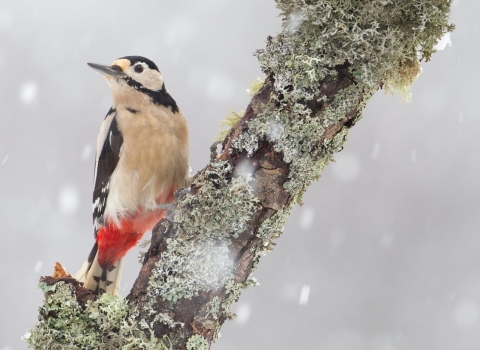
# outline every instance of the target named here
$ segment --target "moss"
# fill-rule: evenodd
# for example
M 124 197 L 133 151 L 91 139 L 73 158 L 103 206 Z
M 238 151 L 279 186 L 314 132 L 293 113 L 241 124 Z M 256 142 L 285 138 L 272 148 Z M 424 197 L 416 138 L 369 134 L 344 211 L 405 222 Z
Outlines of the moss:
M 129 312 L 126 300 L 121 297 L 104 294 L 94 302 L 88 301 L 84 309 L 78 305 L 71 285 L 60 282 L 50 287 L 41 282 L 40 288 L 49 295 L 39 310 L 39 321 L 35 327 L 29 330 L 23 338 L 26 342 L 29 348 L 36 349 L 114 349 L 143 349 L 148 350 L 168 348 L 154 337 L 148 338 L 141 330 L 144 326 L 137 324 Z
M 246 90 L 249 96 L 252 97 L 256 95 L 259 90 L 263 87 L 264 83 L 264 79 L 257 77 L 257 78 L 251 81 L 249 85 L 249 88 Z
M 209 348 L 209 343 L 203 336 L 196 334 L 190 337 L 187 342 L 186 346 L 187 350 L 208 350 Z
M 234 110 L 230 110 L 228 114 L 225 118 L 220 121 L 220 124 L 221 128 L 218 133 L 217 141 L 223 141 L 230 131 L 233 126 L 237 124 L 237 122 L 241 119 L 245 112 L 245 110 L 238 111 L 238 112 Z

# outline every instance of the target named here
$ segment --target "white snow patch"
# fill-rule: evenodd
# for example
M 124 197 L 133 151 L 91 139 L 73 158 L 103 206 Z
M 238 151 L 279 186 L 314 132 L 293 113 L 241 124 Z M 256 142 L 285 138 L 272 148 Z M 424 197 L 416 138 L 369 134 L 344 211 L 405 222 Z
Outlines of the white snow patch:
M 32 335 L 31 332 L 27 331 L 21 338 L 21 340 L 28 339 L 30 339 L 31 335 Z
M 353 154 L 349 153 L 341 153 L 336 156 L 335 161 L 332 165 L 332 170 L 334 175 L 339 181 L 346 182 L 350 182 L 357 178 L 359 174 L 360 170 L 360 163 L 357 156 Z
M 234 84 L 231 78 L 227 75 L 218 73 L 211 74 L 211 76 L 207 78 L 206 87 L 206 94 L 211 100 L 220 101 L 228 100 L 232 98 L 234 91 Z
M 307 230 L 311 228 L 315 215 L 315 211 L 313 207 L 304 207 L 300 218 L 300 226 L 302 229 Z
M 417 155 L 416 150 L 412 150 L 411 158 L 413 163 L 417 162 L 416 161 Z
M 37 83 L 33 81 L 30 81 L 23 84 L 20 90 L 20 98 L 21 102 L 27 105 L 31 104 L 36 98 L 37 97 L 38 89 Z
M 460 303 L 455 307 L 453 315 L 454 320 L 456 324 L 459 328 L 465 329 L 469 329 L 476 325 L 478 321 L 478 307 L 476 303 L 469 300 L 467 300 Z
M 237 316 L 235 320 L 236 323 L 241 326 L 247 323 L 250 317 L 251 313 L 251 307 L 249 304 L 245 303 L 239 305 L 237 310 L 235 312 Z
M 305 12 L 304 10 L 300 10 L 290 14 L 285 22 L 285 30 L 291 33 L 298 31 L 298 30 L 307 17 Z
M 83 148 L 81 156 L 82 160 L 86 161 L 90 159 L 93 150 L 93 146 L 89 143 L 83 147 Z
M 308 303 L 310 291 L 310 286 L 305 284 L 304 284 L 302 288 L 299 301 L 299 305 L 302 306 L 307 305 Z
M 251 179 L 253 179 L 254 172 L 254 168 L 252 163 L 250 162 L 248 158 L 244 158 L 246 159 L 241 160 L 237 167 L 234 174 L 238 175 L 244 179 L 245 181 L 250 182 Z M 255 187 L 255 183 L 250 183 L 251 185 Z
M 35 273 L 39 273 L 40 272 L 43 265 L 43 263 L 40 259 L 35 265 L 34 270 Z
M 278 122 L 269 122 L 266 128 L 267 139 L 270 141 L 275 141 L 279 139 L 284 133 L 284 129 L 283 125 Z
M 452 46 L 451 36 L 451 32 L 446 32 L 433 48 L 438 51 L 444 50 L 447 45 Z
M 60 211 L 65 214 L 70 215 L 74 214 L 77 210 L 79 205 L 79 193 L 76 187 L 69 185 L 65 185 L 61 190 L 58 197 L 58 203 Z
M 375 143 L 372 153 L 372 160 L 377 160 L 380 152 L 380 145 L 377 141 L 377 143 Z
M 9 155 L 6 155 L 3 160 L 1 164 L 3 165 L 1 166 L 5 165 L 9 158 Z

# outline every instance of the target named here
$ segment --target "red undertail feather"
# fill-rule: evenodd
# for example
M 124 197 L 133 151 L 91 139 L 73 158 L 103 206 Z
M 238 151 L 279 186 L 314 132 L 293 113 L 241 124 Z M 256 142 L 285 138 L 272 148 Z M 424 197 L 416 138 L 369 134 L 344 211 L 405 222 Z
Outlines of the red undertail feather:
M 106 292 L 113 294 L 118 294 L 120 286 L 120 280 L 123 258 L 129 249 L 135 246 L 142 237 L 146 231 L 151 230 L 164 216 L 166 210 L 161 209 L 146 212 L 140 209 L 135 216 L 120 220 L 119 226 L 107 221 L 104 226 L 99 229 L 97 233 L 96 242 L 87 260 L 79 271 L 74 276 L 78 281 L 83 282 L 85 287 L 94 291 L 98 294 Z M 169 203 L 173 201 L 173 191 L 167 195 L 159 196 L 158 203 Z

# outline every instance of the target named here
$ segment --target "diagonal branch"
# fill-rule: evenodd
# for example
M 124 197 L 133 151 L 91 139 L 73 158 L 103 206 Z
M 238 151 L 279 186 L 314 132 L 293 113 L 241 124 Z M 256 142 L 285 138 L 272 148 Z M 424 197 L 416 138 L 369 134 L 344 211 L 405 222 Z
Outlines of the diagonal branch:
M 145 256 L 141 271 L 127 299 L 105 295 L 95 299 L 69 279 L 43 278 L 41 286 L 48 298 L 41 310 L 40 323 L 25 337 L 30 346 L 36 348 L 71 345 L 75 348 L 128 349 L 209 349 L 224 322 L 232 317 L 231 306 L 239 297 L 242 289 L 257 284 L 250 276 L 264 254 L 273 248 L 294 205 L 301 202 L 302 195 L 313 181 L 319 178 L 323 169 L 342 148 L 350 128 L 358 121 L 369 98 L 381 87 L 398 91 L 407 99 L 410 85 L 420 72 L 420 58 L 428 60 L 434 52 L 434 46 L 441 36 L 454 29 L 448 22 L 451 0 L 350 0 L 276 0 L 283 14 L 283 32 L 274 38 L 269 37 L 265 49 L 257 52 L 260 63 L 267 76 L 262 88 L 256 93 L 243 116 L 223 141 L 219 153 L 214 152 L 211 162 L 196 175 L 190 189 L 177 191 L 174 207 L 153 231 L 151 245 Z

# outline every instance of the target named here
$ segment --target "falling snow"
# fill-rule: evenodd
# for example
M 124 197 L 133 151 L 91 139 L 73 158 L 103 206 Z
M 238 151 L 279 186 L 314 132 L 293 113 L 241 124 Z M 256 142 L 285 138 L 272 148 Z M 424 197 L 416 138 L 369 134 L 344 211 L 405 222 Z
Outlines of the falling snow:
M 372 153 L 372 160 L 377 160 L 380 152 L 380 145 L 379 143 L 375 143 Z
M 302 306 L 303 306 L 308 304 L 310 291 L 310 286 L 305 284 L 304 284 L 302 288 L 299 300 L 299 305 Z
M 307 230 L 311 228 L 314 220 L 315 215 L 315 211 L 313 207 L 306 207 L 302 208 L 302 211 L 300 219 L 300 227 L 305 230 Z
M 6 155 L 3 159 L 1 164 L 4 165 L 5 165 L 9 158 L 9 155 Z
M 304 10 L 300 10 L 289 15 L 286 21 L 285 25 L 287 30 L 291 33 L 298 31 L 298 30 L 306 18 L 306 14 Z
M 40 261 L 37 261 L 36 265 L 35 263 L 34 271 L 35 273 L 39 273 L 40 272 L 43 265 L 43 263 L 40 259 Z
M 208 79 L 206 83 L 206 93 L 208 97 L 212 100 L 218 101 L 227 100 L 231 99 L 234 93 L 234 84 L 231 78 L 224 74 L 214 73 Z
M 354 180 L 358 177 L 360 170 L 360 162 L 357 156 L 353 154 L 349 153 L 341 153 L 335 156 L 335 163 L 333 163 L 331 167 L 334 175 L 339 181 L 346 182 L 350 182 Z
M 475 326 L 478 322 L 478 307 L 476 303 L 472 301 L 463 301 L 456 306 L 454 310 L 453 317 L 456 325 L 460 328 L 469 329 Z
M 79 194 L 78 189 L 70 185 L 67 185 L 62 188 L 59 194 L 58 199 L 58 203 L 60 211 L 65 214 L 69 215 L 73 214 L 77 211 L 79 204 Z
M 451 35 L 451 33 L 450 32 L 446 32 L 443 37 L 439 40 L 437 44 L 434 48 L 438 51 L 444 50 L 447 45 L 452 46 Z
M 382 235 L 380 243 L 383 248 L 389 248 L 393 243 L 394 239 L 394 235 L 390 233 L 386 233 Z
M 92 154 L 93 148 L 91 144 L 89 143 L 83 147 L 81 155 L 82 160 L 86 161 L 89 160 Z
M 20 98 L 21 102 L 27 105 L 31 104 L 35 99 L 36 99 L 38 91 L 38 87 L 36 83 L 32 81 L 30 81 L 23 84 L 20 90 Z
M 235 312 L 237 316 L 235 320 L 236 323 L 241 326 L 247 323 L 250 317 L 252 309 L 250 305 L 251 304 L 243 303 L 238 305 Z

